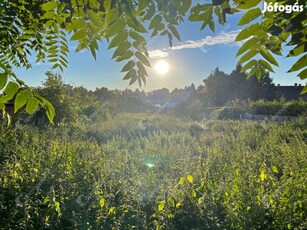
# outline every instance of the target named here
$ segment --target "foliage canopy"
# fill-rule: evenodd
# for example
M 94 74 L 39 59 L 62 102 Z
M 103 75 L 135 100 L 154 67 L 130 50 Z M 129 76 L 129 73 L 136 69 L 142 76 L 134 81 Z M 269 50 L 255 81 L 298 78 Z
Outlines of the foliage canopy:
M 144 34 L 151 33 L 151 39 L 157 36 L 167 36 L 171 47 L 175 38 L 180 40 L 180 35 L 176 28 L 187 17 L 192 22 L 202 22 L 201 31 L 207 27 L 214 32 L 216 23 L 225 24 L 227 19 L 225 14 L 233 14 L 242 10 L 245 12 L 238 25 L 249 25 L 237 35 L 236 41 L 245 41 L 236 56 L 240 56 L 238 63 L 243 65 L 242 71 L 249 71 L 248 77 L 255 75 L 260 79 L 267 71 L 274 72 L 272 65 L 279 66 L 272 54 L 283 56 L 282 49 L 284 44 L 289 45 L 292 49 L 286 57 L 299 57 L 289 72 L 300 71 L 298 75 L 301 79 L 306 79 L 307 74 L 306 61 L 307 56 L 306 52 L 307 48 L 306 31 L 303 27 L 307 24 L 306 11 L 294 11 L 290 14 L 283 12 L 265 12 L 263 15 L 259 7 L 261 0 L 216 0 L 203 4 L 193 4 L 192 0 L 137 0 L 38 0 L 33 1 L 19 0 L 5 1 L 0 2 L 0 20 L 2 27 L 0 33 L 0 89 L 5 93 L 0 96 L 0 109 L 4 111 L 6 102 L 15 99 L 16 111 L 26 105 L 28 113 L 33 113 L 40 105 L 46 109 L 48 118 L 52 120 L 55 114 L 53 107 L 49 102 L 31 89 L 14 74 L 11 67 L 19 67 L 32 68 L 28 57 L 36 55 L 36 62 L 43 62 L 47 61 L 53 64 L 53 68 L 62 70 L 68 66 L 67 55 L 69 51 L 68 44 L 69 40 L 78 42 L 76 52 L 86 49 L 90 50 L 95 59 L 98 48 L 98 42 L 105 40 L 109 43 L 108 49 L 114 49 L 113 59 L 118 62 L 127 62 L 121 71 L 125 73 L 124 80 L 129 80 L 131 84 L 137 82 L 141 85 L 146 83 L 147 72 L 145 67 L 150 67 L 150 62 Z M 288 0 L 287 5 L 305 5 L 305 0 Z M 276 0 L 270 0 L 266 2 L 284 4 L 286 1 Z M 307 92 L 306 86 L 303 92 Z

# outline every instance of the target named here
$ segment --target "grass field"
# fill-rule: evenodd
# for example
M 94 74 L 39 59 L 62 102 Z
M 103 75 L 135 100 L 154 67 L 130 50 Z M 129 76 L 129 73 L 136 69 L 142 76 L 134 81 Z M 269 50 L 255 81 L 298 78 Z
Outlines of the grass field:
M 208 121 L 201 123 L 182 120 L 162 115 L 138 114 L 121 114 L 101 123 L 92 123 L 39 130 L 33 128 L 5 131 L 2 127 L 0 143 L 0 186 L 0 229 L 192 229 L 304 229 L 307 225 L 307 143 L 307 119 L 302 117 L 296 120 L 279 123 L 275 122 L 245 121 Z

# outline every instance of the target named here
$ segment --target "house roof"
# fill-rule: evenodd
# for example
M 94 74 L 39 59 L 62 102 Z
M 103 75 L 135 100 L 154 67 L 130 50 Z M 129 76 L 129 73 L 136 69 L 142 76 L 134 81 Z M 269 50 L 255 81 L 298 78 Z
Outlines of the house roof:
M 298 99 L 300 98 L 307 99 L 307 95 L 300 95 L 304 87 L 304 86 L 299 85 L 289 86 L 279 86 L 279 85 L 275 87 L 275 92 L 277 97 L 283 97 L 288 100 Z

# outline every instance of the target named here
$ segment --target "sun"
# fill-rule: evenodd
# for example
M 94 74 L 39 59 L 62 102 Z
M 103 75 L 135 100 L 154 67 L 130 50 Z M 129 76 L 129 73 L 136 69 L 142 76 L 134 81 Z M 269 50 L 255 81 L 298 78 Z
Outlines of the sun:
M 169 72 L 170 67 L 168 63 L 166 61 L 162 60 L 161 60 L 157 62 L 154 67 L 155 70 L 158 74 L 163 75 Z

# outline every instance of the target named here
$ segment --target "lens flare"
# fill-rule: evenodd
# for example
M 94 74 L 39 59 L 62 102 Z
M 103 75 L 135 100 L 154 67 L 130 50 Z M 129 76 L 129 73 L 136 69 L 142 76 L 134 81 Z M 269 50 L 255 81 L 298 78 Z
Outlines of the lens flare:
M 147 167 L 152 168 L 154 167 L 154 164 L 150 163 L 146 163 Z

